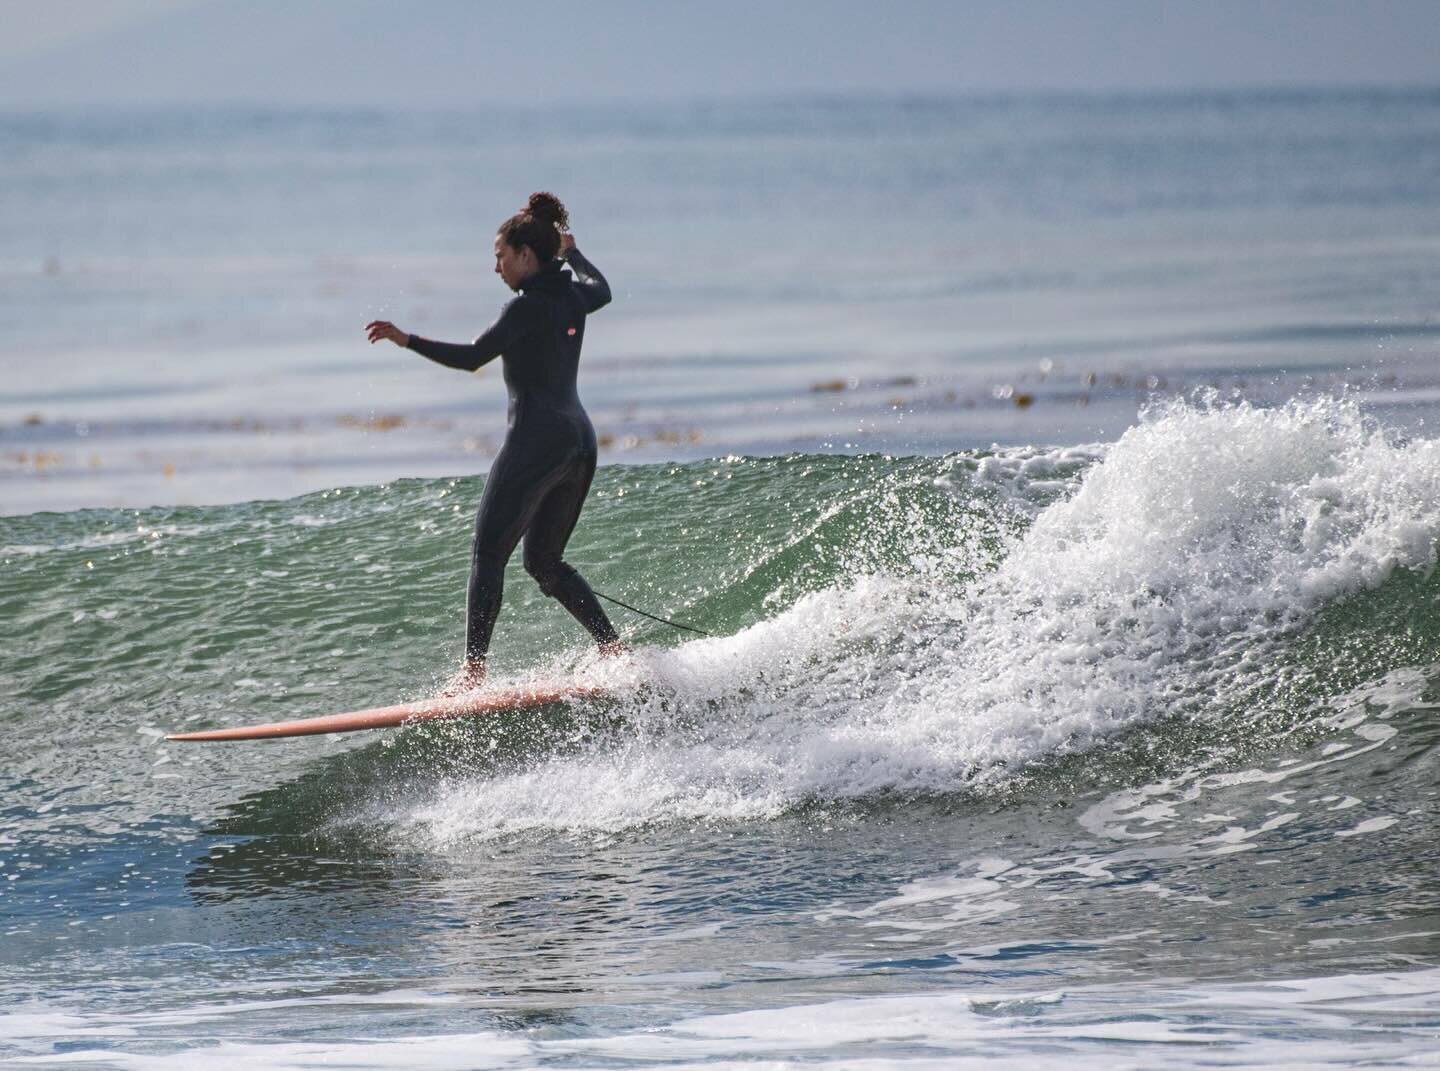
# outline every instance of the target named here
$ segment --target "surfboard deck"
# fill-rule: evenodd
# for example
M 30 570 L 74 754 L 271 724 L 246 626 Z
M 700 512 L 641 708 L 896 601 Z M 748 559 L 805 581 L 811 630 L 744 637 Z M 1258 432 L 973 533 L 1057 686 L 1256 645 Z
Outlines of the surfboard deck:
M 591 698 L 604 694 L 602 689 L 576 684 L 553 684 L 480 690 L 449 697 L 439 697 L 402 704 L 281 722 L 203 731 L 168 734 L 165 739 L 176 741 L 225 741 L 282 738 L 401 726 L 426 722 L 523 710 L 565 700 Z

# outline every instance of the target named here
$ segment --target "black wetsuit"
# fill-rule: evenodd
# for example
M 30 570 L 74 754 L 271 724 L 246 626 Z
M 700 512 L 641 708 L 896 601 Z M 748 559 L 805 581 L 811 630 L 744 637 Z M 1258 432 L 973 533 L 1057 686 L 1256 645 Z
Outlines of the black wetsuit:
M 501 602 L 504 568 L 518 542 L 524 537 L 524 565 L 544 593 L 557 599 L 603 646 L 619 639 L 589 585 L 561 556 L 583 506 L 597 464 L 595 431 L 578 397 L 576 381 L 586 316 L 610 302 L 610 288 L 600 273 L 573 247 L 567 256 L 577 275 L 574 280 L 559 260 L 552 261 L 522 282 L 519 294 L 508 303 L 494 324 L 470 344 L 442 343 L 410 335 L 409 348 L 445 366 L 472 372 L 500 355 L 509 399 L 507 435 L 486 479 L 476 523 L 467 599 L 466 658 L 484 660 Z

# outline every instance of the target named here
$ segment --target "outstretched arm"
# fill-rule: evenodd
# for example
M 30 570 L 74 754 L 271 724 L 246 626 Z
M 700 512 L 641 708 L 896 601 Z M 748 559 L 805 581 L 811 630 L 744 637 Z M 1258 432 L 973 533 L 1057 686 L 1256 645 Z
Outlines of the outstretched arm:
M 509 302 L 495 323 L 471 343 L 463 344 L 436 341 L 403 332 L 387 321 L 373 321 L 367 328 L 370 343 L 386 339 L 418 353 L 435 362 L 454 369 L 473 372 L 511 348 L 525 331 L 528 305 L 522 296 Z
M 575 270 L 576 282 L 588 313 L 593 313 L 610 302 L 612 297 L 610 288 L 604 277 L 578 249 L 573 236 L 566 233 L 561 235 L 561 252 L 567 262 Z

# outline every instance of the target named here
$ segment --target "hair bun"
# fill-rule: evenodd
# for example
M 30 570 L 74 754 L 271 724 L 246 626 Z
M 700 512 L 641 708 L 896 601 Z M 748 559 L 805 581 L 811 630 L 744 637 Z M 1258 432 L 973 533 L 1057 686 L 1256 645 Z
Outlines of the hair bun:
M 538 221 L 552 225 L 562 231 L 568 227 L 568 213 L 559 199 L 549 191 L 531 193 L 524 211 Z

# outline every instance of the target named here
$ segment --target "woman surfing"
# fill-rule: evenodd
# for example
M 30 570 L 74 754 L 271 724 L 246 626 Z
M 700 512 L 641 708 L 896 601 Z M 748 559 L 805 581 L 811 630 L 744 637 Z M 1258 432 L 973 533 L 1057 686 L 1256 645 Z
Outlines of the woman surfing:
M 523 537 L 523 564 L 545 594 L 558 600 L 591 634 L 603 654 L 613 654 L 625 649 L 587 581 L 561 557 L 585 501 L 596 468 L 596 433 L 577 395 L 577 371 L 587 316 L 609 303 L 612 294 L 603 276 L 576 248 L 564 206 L 552 193 L 532 193 L 525 209 L 501 224 L 494 241 L 495 271 L 517 296 L 509 301 L 494 324 L 469 344 L 438 342 L 407 333 L 385 320 L 372 321 L 366 328 L 371 344 L 386 339 L 443 365 L 470 373 L 499 356 L 509 397 L 507 435 L 487 476 L 476 521 L 467 594 L 467 618 L 463 664 L 445 690 L 457 693 L 483 684 L 488 649 L 501 602 L 505 565 Z

